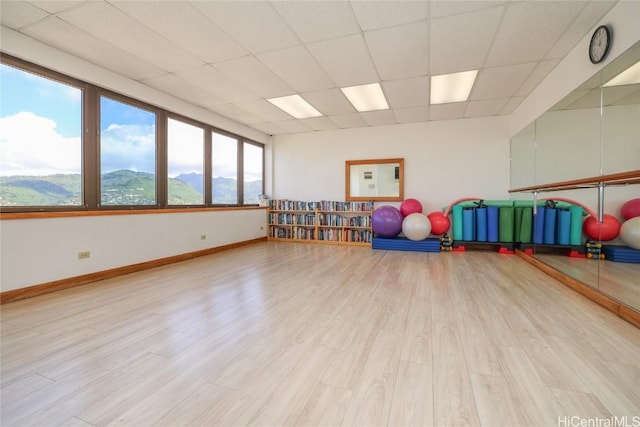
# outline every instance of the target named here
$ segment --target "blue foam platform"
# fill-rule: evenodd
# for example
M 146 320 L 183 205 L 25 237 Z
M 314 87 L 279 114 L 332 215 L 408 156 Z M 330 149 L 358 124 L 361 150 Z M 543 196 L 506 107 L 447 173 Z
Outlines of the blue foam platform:
M 602 251 L 605 255 L 605 259 L 616 262 L 636 263 L 640 263 L 640 250 L 633 249 L 626 246 L 604 245 Z
M 407 251 L 430 252 L 440 252 L 440 238 L 429 238 L 425 240 L 418 241 L 414 241 L 401 237 L 390 239 L 386 238 L 374 237 L 372 243 L 372 248 L 375 249 L 386 250 Z

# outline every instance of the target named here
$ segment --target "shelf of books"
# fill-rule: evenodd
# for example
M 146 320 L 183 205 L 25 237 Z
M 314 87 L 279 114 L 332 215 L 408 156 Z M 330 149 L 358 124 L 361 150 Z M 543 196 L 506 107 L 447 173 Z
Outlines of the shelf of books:
M 371 216 L 373 209 L 373 202 L 321 201 L 317 202 L 297 201 L 277 199 L 269 201 L 268 220 L 268 238 L 272 240 L 370 246 L 372 241 Z

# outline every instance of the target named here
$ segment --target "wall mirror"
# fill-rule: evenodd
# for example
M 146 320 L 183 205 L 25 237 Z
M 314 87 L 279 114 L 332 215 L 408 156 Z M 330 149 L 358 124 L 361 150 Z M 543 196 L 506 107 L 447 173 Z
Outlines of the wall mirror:
M 379 201 L 402 201 L 404 198 L 404 158 L 391 158 L 389 159 L 349 160 L 345 161 L 345 199 L 349 201 L 366 201 L 370 200 Z
M 640 42 L 638 42 L 556 104 L 511 140 L 511 188 L 517 188 L 600 175 L 634 171 L 640 167 L 640 83 L 637 78 L 640 67 Z M 640 275 L 640 264 L 594 259 L 572 258 L 540 245 L 534 245 L 534 255 L 536 259 L 626 305 L 640 311 L 640 289 L 637 285 L 637 279 Z M 618 215 L 620 206 L 626 201 L 638 197 L 640 184 L 617 186 L 606 186 L 602 202 L 604 214 Z M 554 199 L 562 197 L 574 200 L 596 211 L 600 202 L 597 188 L 582 188 L 555 192 L 542 192 L 538 197 Z M 532 199 L 531 193 L 511 193 L 514 199 Z M 620 238 L 604 242 L 605 245 L 624 245 Z M 623 75 L 637 76 L 628 80 L 617 77 Z

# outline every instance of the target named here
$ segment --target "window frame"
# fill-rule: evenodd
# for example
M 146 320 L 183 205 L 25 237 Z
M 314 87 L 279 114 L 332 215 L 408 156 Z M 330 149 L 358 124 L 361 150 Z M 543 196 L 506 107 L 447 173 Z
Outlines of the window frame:
M 82 93 L 81 177 L 82 181 L 82 204 L 74 206 L 0 206 L 0 213 L 57 212 L 93 212 L 121 210 L 149 210 L 203 208 L 240 207 L 258 206 L 258 204 L 244 204 L 244 171 L 243 148 L 245 142 L 262 147 L 262 193 L 264 193 L 265 177 L 265 144 L 168 110 L 153 105 L 129 96 L 83 81 L 4 53 L 0 51 L 0 62 L 22 71 L 29 73 L 80 89 Z M 156 203 L 152 205 L 101 205 L 100 112 L 100 100 L 103 96 L 113 100 L 152 112 L 156 114 Z M 193 205 L 168 205 L 168 122 L 169 118 L 187 123 L 204 129 L 204 167 L 203 204 Z M 236 164 L 237 198 L 236 203 L 212 203 L 213 132 L 235 139 L 237 144 Z

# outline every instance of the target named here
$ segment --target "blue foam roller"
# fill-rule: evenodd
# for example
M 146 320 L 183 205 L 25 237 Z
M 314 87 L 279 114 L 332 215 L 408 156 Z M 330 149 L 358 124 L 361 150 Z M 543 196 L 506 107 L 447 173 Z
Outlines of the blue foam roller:
M 544 231 L 543 244 L 555 244 L 556 217 L 557 213 L 557 209 L 553 208 L 544 208 L 545 212 L 544 225 Z
M 462 220 L 463 226 L 463 237 L 462 235 L 464 241 L 470 241 L 474 240 L 474 209 L 464 209 L 462 213 L 463 221 Z
M 475 213 L 476 217 L 476 241 L 487 242 L 487 207 L 477 208 Z
M 499 234 L 498 224 L 499 214 L 499 208 L 496 206 L 487 206 L 487 240 L 490 242 L 498 242 Z
M 571 211 L 563 209 L 559 209 L 557 212 L 557 243 L 561 245 L 570 245 L 571 219 Z
M 537 207 L 536 215 L 534 215 L 534 220 L 533 243 L 536 244 L 542 244 L 543 242 L 544 231 L 545 213 L 545 209 L 542 207 Z
M 453 225 L 453 240 L 463 240 L 463 207 L 460 205 L 454 205 L 452 209 Z

